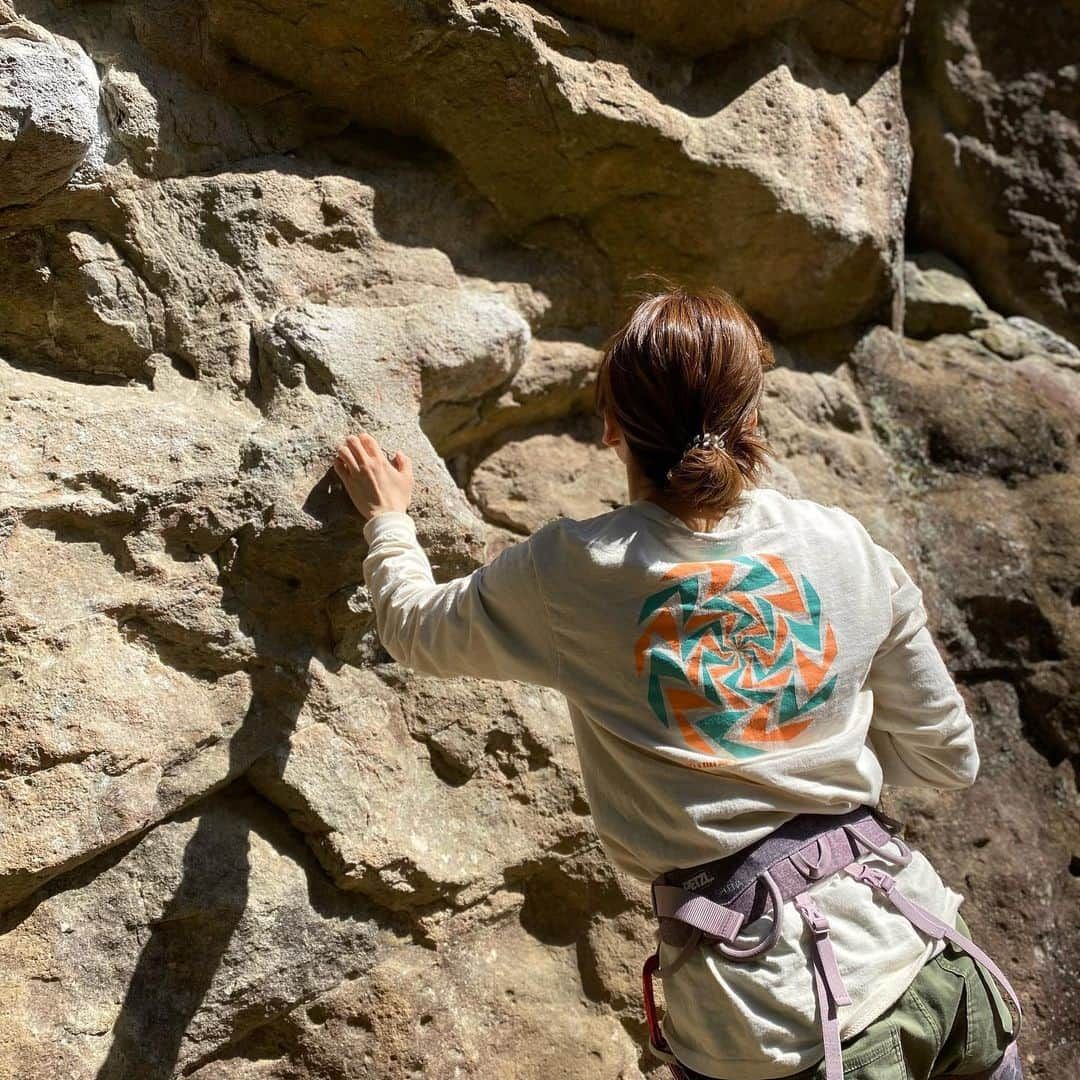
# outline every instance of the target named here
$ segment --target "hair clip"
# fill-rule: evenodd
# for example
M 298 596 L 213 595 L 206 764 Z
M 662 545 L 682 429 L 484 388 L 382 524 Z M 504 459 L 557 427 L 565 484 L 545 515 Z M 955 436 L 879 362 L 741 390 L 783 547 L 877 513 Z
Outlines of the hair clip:
M 693 437 L 688 445 L 687 449 L 697 446 L 713 447 L 719 449 L 724 448 L 724 439 L 719 433 L 713 432 L 703 432 L 697 434 Z
M 699 446 L 708 448 L 723 449 L 725 445 L 723 437 L 719 432 L 701 432 L 694 435 L 683 451 L 678 462 L 666 471 L 666 479 L 670 482 L 673 472 L 682 459 L 689 450 Z

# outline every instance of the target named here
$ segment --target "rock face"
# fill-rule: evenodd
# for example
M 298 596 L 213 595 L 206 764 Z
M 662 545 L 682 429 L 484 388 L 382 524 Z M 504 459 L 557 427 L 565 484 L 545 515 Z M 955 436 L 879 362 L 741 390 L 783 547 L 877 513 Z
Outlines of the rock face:
M 4 164 L 0 183 L 0 208 L 31 204 L 67 185 L 92 184 L 100 173 L 108 137 L 102 114 L 99 79 L 95 64 L 78 43 L 27 21 L 14 19 L 5 4 L 4 28 L 0 43 L 0 70 L 4 71 L 0 107 L 0 159 Z
M 760 39 L 747 35 L 733 54 L 714 61 L 672 55 L 586 22 L 512 2 L 415 7 L 380 1 L 262 6 L 246 0 L 215 0 L 207 6 L 212 44 L 340 109 L 356 123 L 422 139 L 453 157 L 478 193 L 491 202 L 508 232 L 542 242 L 571 220 L 606 261 L 612 282 L 643 270 L 741 279 L 748 302 L 789 334 L 839 324 L 878 313 L 894 289 L 909 167 L 897 69 L 886 57 L 831 55 L 808 44 L 797 22 Z M 814 306 L 796 300 L 802 289 L 820 294 Z M 884 39 L 898 20 L 887 10 Z
M 904 104 L 909 117 L 914 154 L 908 238 L 922 246 L 936 248 L 965 264 L 992 307 L 1034 319 L 1075 341 L 1080 335 L 1077 313 L 1080 276 L 1080 175 L 1077 156 L 1080 143 L 1080 90 L 1075 43 L 1080 29 L 1080 13 L 1074 4 L 1054 5 L 1038 11 L 998 0 L 987 2 L 917 0 L 903 63 Z
M 345 897 L 320 873 L 295 831 L 241 782 L 76 871 L 59 890 L 47 885 L 30 909 L 10 911 L 1 924 L 0 949 L 6 971 L 19 975 L 7 988 L 2 1052 L 6 1075 L 16 1075 L 16 1062 L 31 1062 L 37 1076 L 165 1077 L 191 1071 L 258 1027 L 343 981 L 362 977 L 376 955 L 381 936 L 395 939 L 383 912 Z
M 561 0 L 551 5 L 213 0 L 97 5 L 0 1 L 0 503 L 0 1080 L 175 1078 L 638 1077 L 663 1071 L 645 1051 L 638 971 L 654 940 L 647 890 L 607 865 L 594 834 L 563 699 L 524 684 L 424 678 L 394 664 L 379 645 L 362 576 L 362 525 L 331 469 L 337 444 L 360 427 L 414 458 L 419 536 L 441 581 L 467 572 L 555 516 L 590 517 L 626 500 L 623 469 L 601 445 L 591 397 L 599 348 L 626 300 L 660 273 L 733 290 L 770 333 L 779 363 L 767 378 L 761 421 L 776 454 L 768 484 L 849 509 L 914 572 L 977 728 L 984 773 L 967 792 L 886 792 L 885 804 L 967 898 L 966 918 L 1025 995 L 1027 1073 L 1050 1079 L 1078 1072 L 1076 908 L 1080 867 L 1078 666 L 1080 359 L 1075 322 L 1075 66 L 1056 52 L 1070 38 L 1066 6 L 1051 29 L 1005 39 L 973 5 L 764 3 L 717 21 L 700 4 Z

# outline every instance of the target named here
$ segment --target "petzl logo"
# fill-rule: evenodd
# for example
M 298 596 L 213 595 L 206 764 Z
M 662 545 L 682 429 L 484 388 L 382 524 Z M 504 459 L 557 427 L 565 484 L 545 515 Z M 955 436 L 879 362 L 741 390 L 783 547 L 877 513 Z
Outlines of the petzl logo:
M 715 880 L 715 877 L 705 871 L 702 871 L 683 882 L 682 887 L 691 890 L 703 888 Z

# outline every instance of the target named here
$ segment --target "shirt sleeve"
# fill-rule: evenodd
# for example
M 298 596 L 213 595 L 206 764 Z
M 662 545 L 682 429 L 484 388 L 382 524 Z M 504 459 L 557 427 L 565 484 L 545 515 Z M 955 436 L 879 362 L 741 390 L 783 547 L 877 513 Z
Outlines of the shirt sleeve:
M 872 660 L 866 684 L 873 692 L 873 712 L 868 739 L 882 767 L 884 782 L 900 786 L 957 789 L 973 785 L 980 764 L 971 717 L 929 630 L 922 593 L 894 554 L 878 546 L 891 576 L 892 625 Z
M 417 672 L 439 676 L 470 676 L 501 681 L 516 680 L 560 689 L 560 660 L 533 556 L 534 535 L 502 551 L 493 561 L 467 575 L 442 584 L 435 583 L 430 563 L 417 538 L 415 521 L 406 512 L 383 511 L 370 516 L 363 529 L 369 548 L 363 562 L 363 575 L 373 603 L 378 634 L 385 649 L 396 661 Z

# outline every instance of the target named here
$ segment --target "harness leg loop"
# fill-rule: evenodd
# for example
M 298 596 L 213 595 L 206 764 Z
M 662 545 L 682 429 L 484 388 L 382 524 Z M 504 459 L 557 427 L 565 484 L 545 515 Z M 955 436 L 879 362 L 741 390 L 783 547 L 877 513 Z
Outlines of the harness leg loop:
M 812 962 L 815 995 L 817 1002 L 825 1052 L 826 1080 L 843 1080 L 843 1062 L 837 1005 L 851 1005 L 851 999 L 841 977 L 829 936 L 829 921 L 807 890 L 793 897 L 794 904 L 811 932 Z
M 989 970 L 1010 999 L 1017 1015 L 1014 1039 L 1019 1035 L 1023 1017 L 1018 995 L 1001 969 L 975 942 L 915 902 L 898 888 L 893 877 L 879 868 L 873 867 L 855 861 L 844 866 L 844 871 L 873 888 L 886 897 L 914 926 L 934 939 L 947 939 Z

